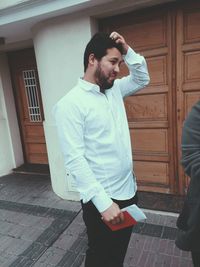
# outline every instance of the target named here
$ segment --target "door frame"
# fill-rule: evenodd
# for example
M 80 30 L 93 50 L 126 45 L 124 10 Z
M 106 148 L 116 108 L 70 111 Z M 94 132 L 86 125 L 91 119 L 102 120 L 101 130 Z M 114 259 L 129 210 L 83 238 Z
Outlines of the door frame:
M 42 98 L 40 89 L 39 80 L 37 69 L 36 58 L 35 60 L 34 48 L 32 47 L 33 48 L 28 48 L 20 50 L 14 51 L 8 53 L 8 59 L 11 76 L 13 92 L 16 109 L 17 113 L 17 117 L 20 133 L 23 155 L 25 164 L 35 164 L 35 162 L 31 162 L 31 159 L 29 158 L 27 137 L 25 135 L 25 125 L 28 125 L 28 122 L 22 122 L 24 115 L 24 108 L 27 110 L 25 106 L 21 105 L 26 102 L 27 102 L 27 99 L 24 99 L 25 95 L 22 95 L 20 88 L 24 87 L 24 84 L 22 87 L 21 84 L 23 81 L 21 75 L 22 77 L 22 71 L 26 69 L 34 69 L 36 77 L 37 85 L 37 91 L 42 121 L 41 123 L 43 124 L 44 118 L 44 114 L 42 102 Z M 47 163 L 49 162 L 45 163 L 43 164 L 49 164 Z M 22 99 L 23 96 L 24 102 Z M 28 114 L 28 110 L 26 113 Z M 44 136 L 44 140 L 45 142 L 45 138 Z

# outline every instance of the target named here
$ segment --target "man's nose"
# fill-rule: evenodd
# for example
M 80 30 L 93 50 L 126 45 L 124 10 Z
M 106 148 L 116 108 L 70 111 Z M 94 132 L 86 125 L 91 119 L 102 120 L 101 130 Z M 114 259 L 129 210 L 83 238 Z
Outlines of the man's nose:
M 119 65 L 115 65 L 114 71 L 118 73 L 119 73 L 120 69 L 119 70 Z

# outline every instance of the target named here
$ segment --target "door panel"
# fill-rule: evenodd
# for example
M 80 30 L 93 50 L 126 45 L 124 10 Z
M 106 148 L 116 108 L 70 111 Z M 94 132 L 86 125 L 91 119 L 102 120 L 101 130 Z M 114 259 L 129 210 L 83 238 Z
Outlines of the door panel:
M 132 13 L 103 20 L 101 26 L 105 30 L 109 32 L 115 30 L 122 34 L 130 45 L 138 52 L 146 57 L 151 79 L 150 85 L 136 94 L 125 99 L 125 104 L 129 125 L 133 152 L 134 166 L 137 178 L 139 190 L 162 192 L 169 193 L 174 191 L 174 184 L 172 181 L 174 177 L 173 153 L 172 125 L 173 109 L 171 108 L 172 98 L 172 55 L 171 46 L 172 22 L 170 13 L 164 9 L 162 10 L 152 9 L 151 12 L 143 12 Z M 122 70 L 122 75 L 126 74 L 127 70 Z
M 24 153 L 25 162 L 28 163 L 47 164 L 48 162 L 46 146 L 43 125 L 43 121 L 44 119 L 39 82 L 36 65 L 34 51 L 33 49 L 27 49 L 22 51 L 12 52 L 8 55 L 12 78 L 17 109 L 23 147 Z
M 128 97 L 125 102 L 130 131 L 135 169 L 140 190 L 183 194 L 185 193 L 189 182 L 189 178 L 184 176 L 183 170 L 180 164 L 181 156 L 181 143 L 182 127 L 184 120 L 191 108 L 200 98 L 200 3 L 196 1 L 181 1 L 183 2 L 160 6 L 159 8 L 152 8 L 147 10 L 130 13 L 105 19 L 100 22 L 101 29 L 110 32 L 114 30 L 120 32 L 131 46 L 138 52 L 144 55 L 147 61 L 151 80 L 150 85 L 133 96 Z M 122 75 L 127 74 L 127 70 L 122 69 Z

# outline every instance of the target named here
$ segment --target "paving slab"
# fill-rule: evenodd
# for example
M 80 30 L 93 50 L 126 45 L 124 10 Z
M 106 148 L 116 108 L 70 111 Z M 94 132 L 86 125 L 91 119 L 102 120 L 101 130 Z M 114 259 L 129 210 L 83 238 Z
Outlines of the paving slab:
M 81 206 L 79 202 L 67 201 L 60 198 L 52 191 L 50 179 L 49 175 L 27 174 L 16 174 L 14 173 L 6 176 L 0 177 L 0 267 L 84 267 L 85 252 L 87 248 L 87 241 L 86 230 L 82 218 Z M 134 227 L 125 260 L 124 267 L 185 267 L 183 266 L 192 267 L 192 263 L 190 253 L 180 251 L 175 245 L 174 241 L 177 233 L 176 222 L 178 214 L 153 210 L 143 209 L 147 217 L 146 223 L 139 223 Z

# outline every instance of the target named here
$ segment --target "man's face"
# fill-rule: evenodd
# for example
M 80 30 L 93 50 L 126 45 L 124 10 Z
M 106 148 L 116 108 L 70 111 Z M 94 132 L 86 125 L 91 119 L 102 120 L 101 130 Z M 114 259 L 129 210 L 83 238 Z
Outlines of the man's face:
M 100 87 L 101 91 L 103 91 L 112 87 L 115 79 L 116 79 L 117 75 L 119 72 L 120 65 L 123 60 L 122 61 L 122 56 L 118 49 L 116 48 L 112 48 L 107 50 L 107 54 L 103 57 L 102 57 L 100 61 L 97 61 L 96 72 L 95 70 L 95 75 L 96 85 L 97 83 Z

